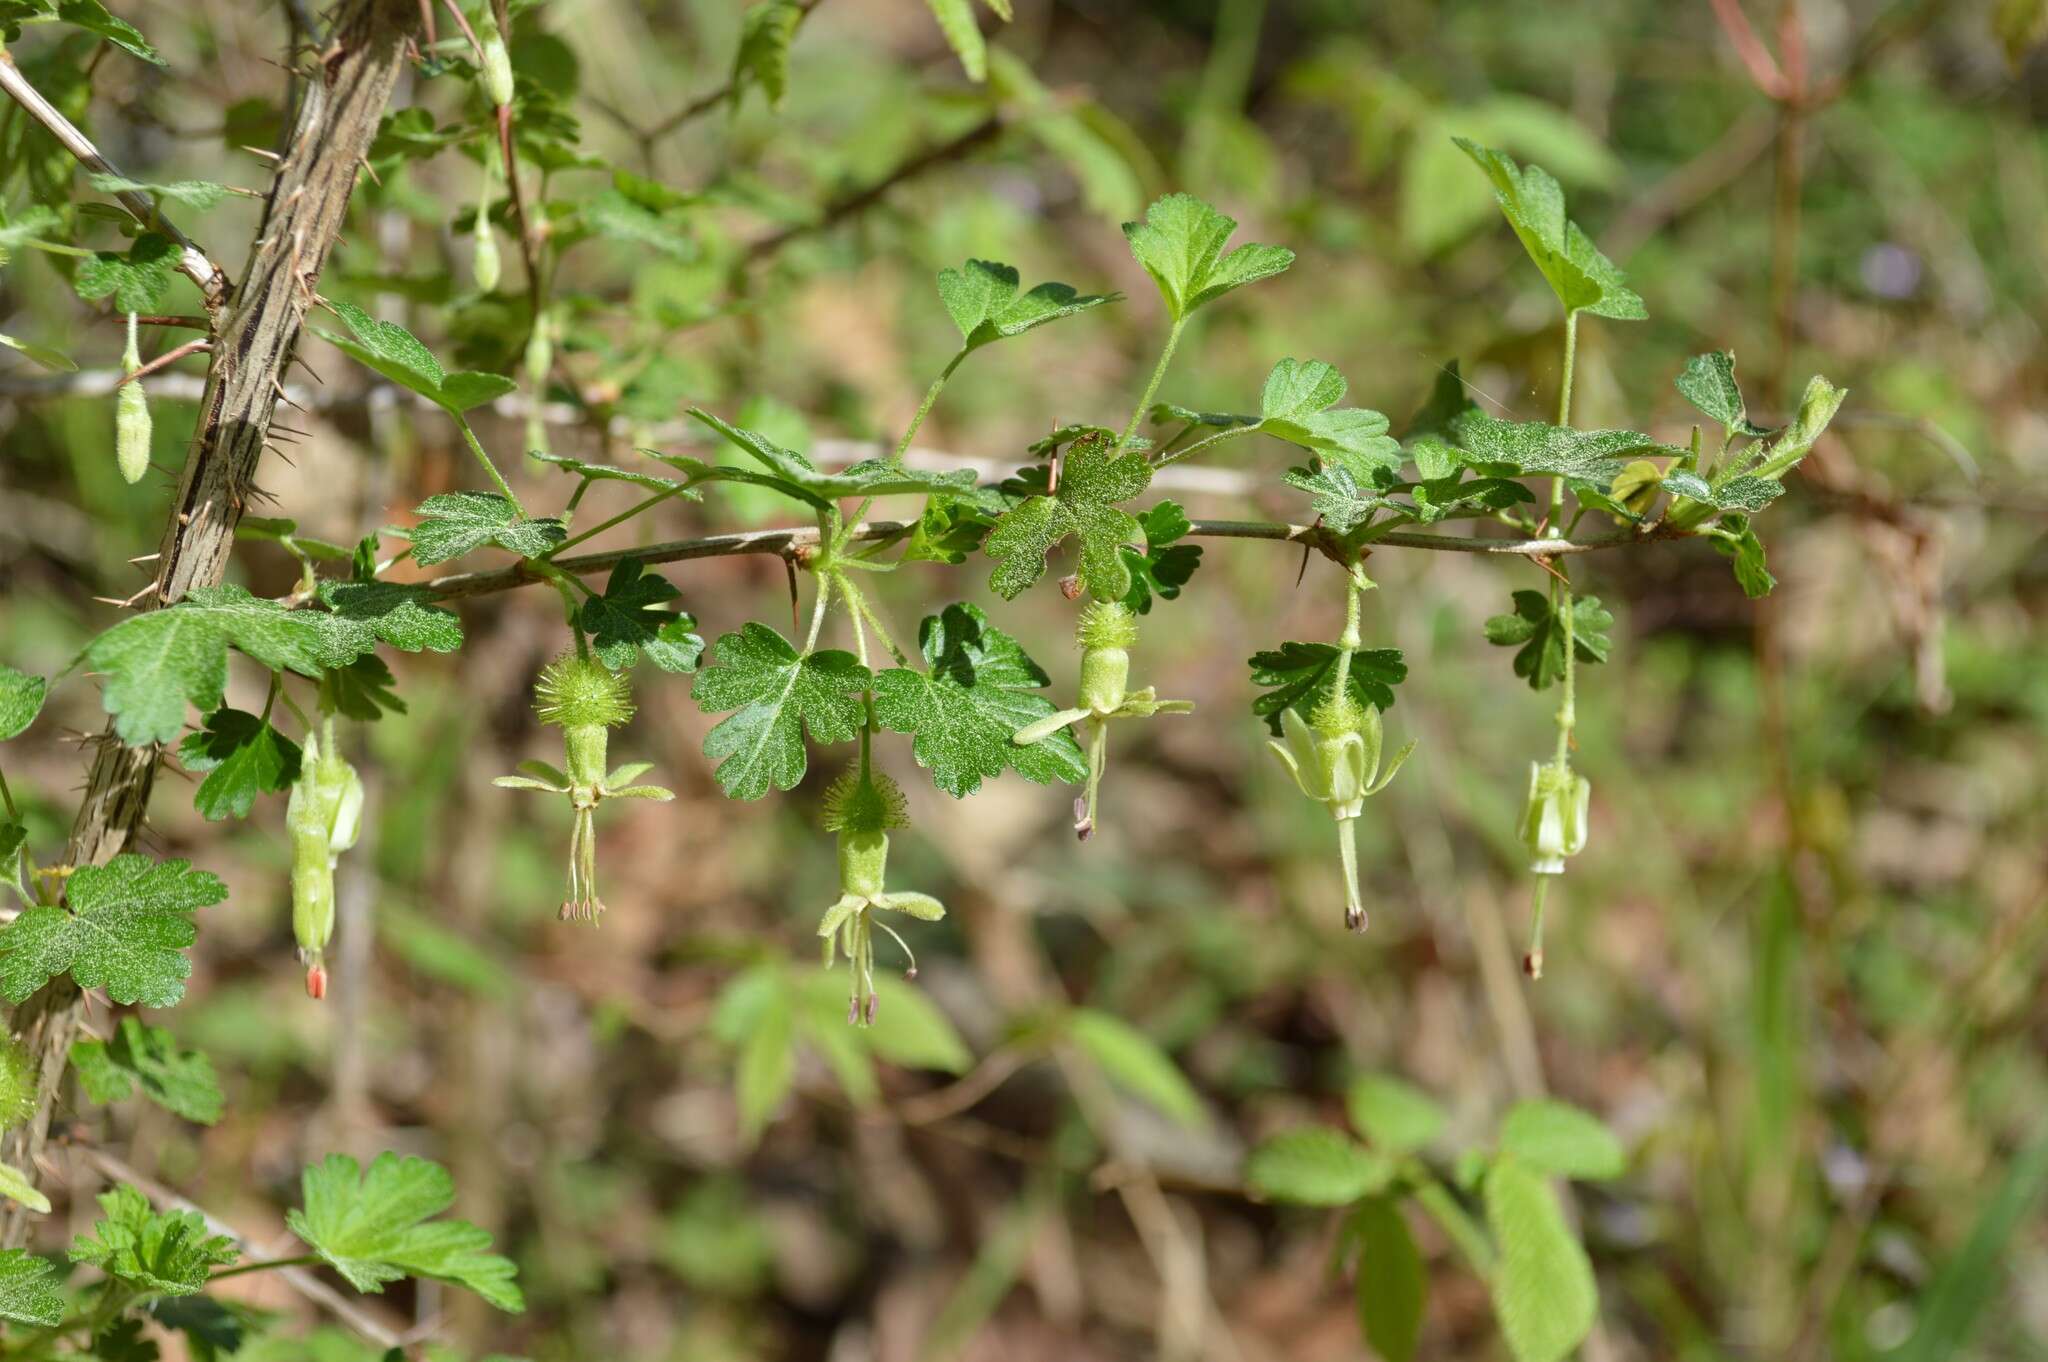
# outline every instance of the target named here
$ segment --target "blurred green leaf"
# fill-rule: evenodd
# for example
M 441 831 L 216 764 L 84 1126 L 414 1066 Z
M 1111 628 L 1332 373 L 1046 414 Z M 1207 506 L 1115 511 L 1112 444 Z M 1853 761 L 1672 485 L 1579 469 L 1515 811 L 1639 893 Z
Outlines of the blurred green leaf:
M 1511 1156 L 1497 1158 L 1484 1174 L 1483 1193 L 1487 1222 L 1500 1254 L 1492 1287 L 1496 1311 L 1516 1362 L 1559 1362 L 1573 1352 L 1589 1333 L 1597 1317 L 1597 1292 L 1590 1261 L 1566 1222 L 1557 1198 L 1543 1177 Z
M 80 264 L 72 280 L 79 298 L 89 301 L 110 298 L 116 310 L 127 313 L 152 313 L 162 311 L 182 256 L 173 240 L 159 233 L 146 232 L 137 237 L 124 254 L 101 250 Z
M 1347 1111 L 1354 1128 L 1376 1148 L 1390 1154 L 1407 1154 L 1426 1148 L 1439 1136 L 1449 1117 L 1440 1105 L 1420 1089 L 1396 1077 L 1383 1074 L 1365 1074 L 1353 1082 L 1346 1094 Z
M 525 1308 L 512 1261 L 490 1252 L 490 1233 L 462 1220 L 429 1221 L 453 1204 L 455 1189 L 448 1171 L 430 1160 L 384 1152 L 365 1169 L 348 1155 L 334 1154 L 304 1170 L 302 1181 L 304 1206 L 287 1211 L 289 1229 L 358 1291 L 380 1294 L 385 1284 L 407 1277 L 428 1278 L 464 1286 L 501 1310 L 517 1314 Z
M 1361 1201 L 1351 1215 L 1351 1232 L 1358 1245 L 1359 1261 L 1356 1273 L 1356 1293 L 1362 1331 L 1374 1350 L 1387 1362 L 1411 1362 L 1417 1352 L 1429 1281 L 1428 1271 L 1397 1201 L 1389 1195 L 1372 1195 Z
M 1246 1184 L 1256 1193 L 1268 1199 L 1310 1206 L 1341 1206 L 1385 1189 L 1395 1176 L 1392 1162 L 1369 1150 L 1340 1131 L 1324 1126 L 1304 1126 L 1269 1137 L 1256 1146 L 1248 1156 L 1245 1171 Z
M 131 1016 L 123 1017 L 111 1041 L 83 1040 L 73 1043 L 69 1058 L 89 1099 L 101 1105 L 128 1098 L 139 1084 L 143 1095 L 181 1118 L 206 1126 L 219 1121 L 225 1104 L 211 1060 L 201 1051 L 180 1049 L 170 1032 Z
M 40 713 L 47 694 L 47 683 L 43 678 L 29 675 L 0 663 L 0 741 L 12 739 L 26 730 Z
M 1523 677 L 1532 689 L 1540 690 L 1562 681 L 1565 668 L 1565 634 L 1563 618 L 1545 593 L 1526 589 L 1513 592 L 1514 612 L 1490 617 L 1485 623 L 1485 636 L 1492 645 L 1519 647 L 1512 664 L 1516 675 Z M 1614 618 L 1595 596 L 1578 596 L 1571 599 L 1573 653 L 1581 663 L 1605 663 L 1612 645 L 1608 633 Z
M 1533 1169 L 1558 1176 L 1580 1179 L 1607 1179 L 1620 1176 L 1626 1166 L 1626 1154 L 1617 1138 L 1595 1116 L 1569 1104 L 1549 1099 L 1531 1099 L 1519 1103 L 1509 1111 L 1500 1131 L 1500 1147 Z
M 1075 1044 L 1099 1065 L 1112 1084 L 1135 1096 L 1181 1124 L 1191 1126 L 1203 1125 L 1207 1119 L 1200 1097 L 1170 1057 L 1146 1035 L 1114 1015 L 1091 1008 L 1075 1008 L 1067 1015 L 1066 1033 Z
M 1176 193 L 1154 201 L 1143 222 L 1122 225 L 1134 256 L 1155 280 L 1174 320 L 1183 320 L 1200 306 L 1238 287 L 1282 273 L 1294 262 L 1294 253 L 1286 248 L 1259 244 L 1244 244 L 1224 255 L 1222 251 L 1238 223 L 1192 195 Z
M 76 1237 L 68 1253 L 73 1262 L 91 1264 L 143 1296 L 178 1296 L 196 1294 L 205 1288 L 212 1268 L 233 1264 L 240 1256 L 231 1238 L 211 1233 L 201 1215 L 188 1211 L 154 1212 L 144 1194 L 125 1183 L 96 1198 L 103 1214 L 90 1237 Z

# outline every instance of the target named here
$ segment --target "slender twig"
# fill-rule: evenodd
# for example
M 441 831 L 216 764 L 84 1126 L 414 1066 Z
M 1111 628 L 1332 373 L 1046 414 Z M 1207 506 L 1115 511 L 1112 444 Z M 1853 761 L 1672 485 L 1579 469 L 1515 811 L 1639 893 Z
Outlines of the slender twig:
M 599 104 L 599 108 L 613 117 L 638 139 L 648 142 L 658 140 L 714 108 L 731 97 L 735 82 L 729 80 L 718 87 L 692 100 L 674 113 L 643 129 L 632 125 L 619 113 Z M 823 0 L 799 0 L 797 7 L 799 26 Z
M 959 159 L 985 142 L 993 139 L 1003 128 L 1003 119 L 992 115 L 968 131 L 909 160 L 869 187 L 828 204 L 814 222 L 795 225 L 753 243 L 747 250 L 746 261 L 753 263 L 773 254 L 793 240 L 831 228 L 840 222 L 867 209 L 901 183 L 939 165 Z
M 0 48 L 0 88 L 49 132 L 68 153 L 91 171 L 126 179 L 62 112 L 48 102 L 24 77 L 5 48 Z M 179 268 L 198 286 L 210 313 L 224 304 L 230 287 L 226 274 L 206 253 L 163 217 L 158 206 L 141 192 L 117 191 L 114 196 L 138 223 L 164 233 L 181 248 Z
M 205 339 L 190 340 L 120 376 L 112 386 L 116 388 L 159 370 L 186 356 L 211 351 L 211 342 Z

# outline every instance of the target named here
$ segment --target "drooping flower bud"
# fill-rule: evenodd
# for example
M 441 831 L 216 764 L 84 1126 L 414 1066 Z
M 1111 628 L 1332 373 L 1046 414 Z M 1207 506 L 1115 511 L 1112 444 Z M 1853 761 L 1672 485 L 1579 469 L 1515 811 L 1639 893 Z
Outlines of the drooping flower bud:
M 1404 746 L 1381 773 L 1383 726 L 1377 708 L 1360 704 L 1337 688 L 1316 707 L 1311 720 L 1305 721 L 1293 707 L 1281 712 L 1284 741 L 1270 740 L 1269 746 L 1306 796 L 1323 804 L 1336 822 L 1346 898 L 1345 921 L 1352 930 L 1364 931 L 1368 920 L 1358 886 L 1355 827 L 1365 800 L 1386 787 L 1414 748 L 1414 739 Z
M 552 367 L 553 343 L 553 328 L 549 313 L 544 310 L 535 315 L 524 354 L 524 368 L 529 389 L 530 403 L 526 426 L 526 444 L 529 452 L 547 452 L 546 426 L 542 416 L 542 408 L 546 400 L 549 375 Z
M 1555 762 L 1532 762 L 1529 789 L 1521 824 L 1521 838 L 1531 857 L 1530 870 L 1539 875 L 1563 874 L 1566 859 L 1582 850 L 1586 841 L 1591 783 L 1567 764 Z
M 152 439 L 152 421 L 141 379 L 130 379 L 117 389 L 116 437 L 117 465 L 124 480 L 132 485 L 140 481 L 149 468 Z M 127 343 L 123 358 L 124 371 L 131 374 L 141 367 L 138 343 L 136 314 L 129 313 Z
M 927 922 L 944 918 L 944 907 L 932 896 L 911 892 L 886 892 L 885 883 L 890 830 L 908 825 L 906 803 L 899 787 L 889 777 L 864 766 L 841 776 L 828 790 L 824 805 L 824 827 L 836 834 L 841 896 L 822 917 L 817 934 L 824 940 L 824 962 L 829 969 L 843 950 L 853 971 L 847 1020 L 856 1026 L 873 1024 L 878 1004 L 874 986 L 873 930 L 878 926 L 896 940 L 908 959 L 906 978 L 916 978 L 916 959 L 906 940 L 874 915 L 877 911 L 898 911 Z
M 480 78 L 482 87 L 491 103 L 499 107 L 511 104 L 514 97 L 513 73 L 508 49 L 498 25 L 492 4 L 487 0 L 482 7 L 475 29 L 482 51 Z
M 486 177 L 484 190 L 480 197 L 473 225 L 474 244 L 472 262 L 472 270 L 475 286 L 481 294 L 495 292 L 501 277 L 501 259 L 498 245 L 488 212 L 489 181 Z
M 364 799 L 363 788 L 355 769 L 341 755 L 329 728 L 325 746 L 318 735 L 308 733 L 302 754 L 300 774 L 289 796 L 286 823 L 292 846 L 291 880 L 294 934 L 302 961 L 307 965 L 308 994 L 316 999 L 326 996 L 324 950 L 333 935 L 335 916 L 334 874 L 340 854 L 354 845 L 360 830 Z

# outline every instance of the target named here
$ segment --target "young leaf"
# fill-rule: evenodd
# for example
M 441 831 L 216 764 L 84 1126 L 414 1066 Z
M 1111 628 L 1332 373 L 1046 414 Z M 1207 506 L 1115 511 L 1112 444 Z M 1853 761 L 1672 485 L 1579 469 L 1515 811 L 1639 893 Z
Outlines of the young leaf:
M 1029 498 L 1003 516 L 987 541 L 987 554 L 1000 561 L 990 583 L 1003 598 L 1011 600 L 1043 576 L 1047 552 L 1072 534 L 1081 540 L 1079 576 L 1090 594 L 1099 601 L 1118 601 L 1131 590 L 1131 574 L 1119 550 L 1140 532 L 1139 521 L 1115 504 L 1141 494 L 1150 483 L 1153 468 L 1141 453 L 1134 451 L 1117 456 L 1114 436 L 1092 432 L 1075 441 L 1066 454 L 1056 494 Z
M 893 668 L 877 674 L 874 685 L 875 720 L 885 729 L 914 735 L 912 752 L 919 766 L 929 769 L 938 789 L 962 799 L 1009 766 L 1036 783 L 1085 779 L 1088 765 L 1072 735 L 1064 731 L 1039 743 L 1021 747 L 1010 739 L 1021 727 L 1055 712 L 1054 704 L 1038 692 L 1050 679 L 1012 637 L 995 628 L 977 606 L 955 603 L 920 623 L 919 644 L 928 670 Z
M 159 233 L 146 232 L 136 238 L 125 253 L 100 251 L 80 264 L 72 280 L 79 298 L 90 301 L 111 297 L 116 311 L 137 313 L 161 311 L 177 271 L 181 251 L 173 241 Z
M 288 670 L 317 679 L 328 648 L 319 622 L 308 612 L 290 612 L 276 602 L 255 597 L 239 586 L 197 587 L 171 607 L 132 615 L 100 634 L 81 653 L 83 664 L 104 677 L 102 700 L 124 744 L 170 743 L 182 729 L 187 703 L 208 714 L 221 705 L 230 644 L 273 671 Z
M 1332 409 L 1347 391 L 1347 383 L 1333 367 L 1321 361 L 1298 362 L 1290 358 L 1279 361 L 1270 373 L 1262 393 L 1261 432 L 1318 453 L 1328 463 L 1338 464 L 1359 479 L 1370 480 L 1378 471 L 1397 469 L 1402 461 L 1399 443 L 1386 434 L 1390 423 L 1381 413 L 1359 408 Z
M 1543 1177 L 1509 1155 L 1495 1159 L 1485 1174 L 1483 1189 L 1486 1218 L 1500 1255 L 1493 1286 L 1495 1305 L 1506 1338 L 1517 1362 L 1559 1362 L 1574 1351 L 1590 1331 L 1597 1315 L 1597 1290 L 1590 1262 L 1568 1226 L 1553 1191 Z
M 162 1008 L 180 1002 L 192 963 L 180 952 L 197 938 L 190 914 L 227 897 L 222 881 L 181 859 L 157 862 L 135 853 L 122 853 L 104 865 L 78 867 L 67 880 L 66 906 L 32 906 L 0 931 L 0 993 L 18 1005 L 51 978 L 68 972 L 81 989 L 103 987 L 114 1002 Z
M 1333 645 L 1319 642 L 1286 642 L 1280 649 L 1260 652 L 1249 659 L 1253 686 L 1273 688 L 1252 700 L 1253 714 L 1265 718 L 1274 736 L 1281 736 L 1281 712 L 1291 708 L 1307 719 L 1335 687 L 1335 668 L 1341 651 Z M 1360 649 L 1353 654 L 1348 674 L 1348 690 L 1352 701 L 1384 711 L 1394 704 L 1393 687 L 1406 679 L 1407 667 L 1398 649 Z
M 1508 155 L 1461 138 L 1453 140 L 1489 178 L 1504 216 L 1568 313 L 1582 310 L 1614 320 L 1640 320 L 1648 317 L 1641 298 L 1629 289 L 1621 272 L 1566 215 L 1562 191 L 1556 180 L 1536 165 L 1520 169 Z
M 380 1294 L 384 1284 L 407 1276 L 445 1281 L 468 1288 L 499 1309 L 518 1314 L 525 1307 L 511 1260 L 488 1252 L 492 1238 L 486 1230 L 460 1220 L 427 1221 L 453 1204 L 454 1184 L 446 1170 L 429 1160 L 384 1152 L 365 1171 L 349 1155 L 333 1154 L 303 1171 L 304 1208 L 287 1212 L 288 1227 L 358 1291 Z
M 1045 282 L 1019 296 L 1019 271 L 1007 264 L 971 259 L 958 269 L 943 269 L 938 276 L 938 290 L 943 303 L 961 333 L 964 351 L 971 351 L 996 340 L 1015 336 L 1041 325 L 1115 300 L 1116 295 L 1080 295 L 1069 284 Z
M 1246 1184 L 1256 1193 L 1271 1200 L 1310 1206 L 1340 1206 L 1386 1188 L 1394 1174 L 1393 1164 L 1336 1130 L 1325 1126 L 1305 1126 L 1272 1136 L 1256 1146 L 1248 1157 L 1245 1170 Z
M 195 791 L 194 806 L 208 821 L 247 817 L 258 795 L 285 790 L 298 778 L 301 754 L 300 746 L 281 735 L 264 718 L 224 706 L 206 718 L 204 728 L 187 736 L 179 747 L 179 761 L 188 771 L 206 776 Z
M 948 44 L 953 50 L 970 80 L 978 83 L 986 80 L 988 60 L 986 41 L 981 32 L 970 0 L 925 0 Z
M 834 474 L 821 472 L 802 454 L 779 445 L 762 433 L 730 425 L 709 412 L 693 407 L 688 413 L 753 458 L 767 470 L 765 474 L 729 465 L 712 465 L 687 457 L 658 454 L 654 456 L 689 473 L 692 481 L 739 481 L 770 487 L 820 508 L 829 508 L 836 499 L 908 493 L 972 494 L 977 476 L 970 470 L 939 472 L 907 468 L 882 459 L 862 460 Z
M 864 713 L 860 696 L 870 683 L 869 673 L 850 652 L 829 650 L 801 656 L 776 630 L 752 621 L 737 632 L 721 636 L 714 648 L 715 665 L 698 674 L 691 694 L 704 712 L 737 710 L 705 735 L 705 755 L 721 760 L 715 775 L 729 797 L 749 800 L 763 797 L 769 789 L 792 789 L 806 772 L 805 729 L 814 741 L 827 744 L 850 741 L 856 736 Z
M 1500 1148 L 1540 1172 L 1576 1179 L 1607 1179 L 1620 1176 L 1626 1165 L 1626 1156 L 1619 1141 L 1597 1118 L 1575 1106 L 1552 1100 L 1529 1100 L 1518 1103 L 1507 1115 L 1500 1132 Z
M 1518 590 L 1513 593 L 1514 613 L 1490 617 L 1484 625 L 1487 641 L 1499 646 L 1520 646 L 1513 660 L 1514 673 L 1524 678 L 1533 690 L 1541 690 L 1563 679 L 1565 666 L 1563 622 L 1544 593 L 1532 590 Z M 1582 663 L 1600 663 L 1606 660 L 1612 644 L 1608 635 L 1614 619 L 1595 596 L 1582 596 L 1572 599 L 1574 656 Z
M 39 1214 L 48 1214 L 52 1208 L 47 1196 L 37 1189 L 25 1174 L 11 1164 L 0 1163 L 0 1197 L 23 1206 Z M 0 1305 L 0 1318 L 7 1318 L 4 1307 Z M 4 1291 L 4 1281 L 0 1281 L 0 1291 Z
M 210 181 L 192 180 L 153 184 L 135 181 L 111 173 L 93 173 L 87 178 L 94 189 L 107 194 L 140 193 L 160 201 L 166 200 L 202 212 L 217 206 L 230 192 L 225 185 Z
M 528 458 L 552 465 L 573 476 L 594 481 L 619 481 L 650 490 L 701 501 L 703 495 L 683 482 L 653 474 L 606 464 L 591 463 L 569 456 L 542 450 L 528 450 Z M 659 457 L 651 451 L 643 451 Z
M 732 71 L 730 100 L 733 107 L 738 108 L 749 85 L 760 87 L 771 110 L 779 107 L 788 88 L 789 54 L 796 31 L 805 14 L 805 7 L 796 0 L 765 0 L 750 7 L 742 17 L 740 36 Z
M 1339 464 L 1323 465 L 1319 459 L 1316 468 L 1291 468 L 1283 478 L 1288 485 L 1309 494 L 1312 509 L 1328 528 L 1341 535 L 1349 533 L 1381 510 L 1409 511 L 1405 505 L 1361 484 L 1350 468 Z
M 1752 425 L 1747 419 L 1746 404 L 1735 377 L 1735 358 L 1732 352 L 1714 351 L 1691 357 L 1674 381 L 1676 389 L 1692 405 L 1730 433 L 1757 436 L 1769 434 L 1766 429 Z
M 474 372 L 447 373 L 429 350 L 398 323 L 378 320 L 351 303 L 330 300 L 327 305 L 350 329 L 353 339 L 313 327 L 323 339 L 393 382 L 426 397 L 454 415 L 496 399 L 517 387 L 513 380 L 500 375 Z
M 47 682 L 41 677 L 32 676 L 0 663 L 0 742 L 12 739 L 25 731 L 39 714 L 46 698 Z
M 107 10 L 100 0 L 61 0 L 57 7 L 57 15 L 60 21 L 92 32 L 133 56 L 160 67 L 169 65 L 139 31 Z
M 319 700 L 322 710 L 362 722 L 376 722 L 386 713 L 407 713 L 407 707 L 395 692 L 395 679 L 388 666 L 378 657 L 366 654 L 345 666 L 326 670 L 321 677 Z
M 1426 1147 L 1436 1139 L 1448 1121 L 1448 1115 L 1438 1103 L 1412 1084 L 1386 1074 L 1366 1074 L 1355 1081 L 1346 1093 L 1347 1110 L 1353 1126 L 1377 1149 L 1395 1155 L 1413 1153 Z
M 1204 1125 L 1206 1117 L 1199 1095 L 1167 1054 L 1146 1035 L 1115 1015 L 1089 1008 L 1076 1008 L 1067 1015 L 1067 1035 L 1102 1068 L 1111 1083 L 1139 1098 L 1184 1126 Z
M 103 1218 L 95 1224 L 93 1237 L 76 1237 L 68 1254 L 73 1262 L 90 1264 L 146 1296 L 179 1296 L 196 1294 L 205 1288 L 212 1268 L 234 1264 L 239 1254 L 231 1238 L 211 1233 L 201 1215 L 188 1211 L 153 1212 L 145 1195 L 125 1183 L 97 1197 Z
M 1363 1199 L 1351 1215 L 1350 1230 L 1359 1247 L 1356 1288 L 1362 1333 L 1384 1362 L 1409 1362 L 1416 1356 L 1428 1287 L 1428 1272 L 1397 1201 L 1384 1194 Z
M 54 372 L 76 372 L 80 366 L 66 354 L 49 347 L 0 332 L 0 345 L 15 350 L 37 365 Z
M 319 584 L 318 596 L 330 613 L 310 616 L 319 623 L 326 647 L 323 660 L 329 668 L 345 667 L 383 643 L 404 652 L 451 652 L 462 646 L 463 632 L 458 615 L 432 604 L 432 596 L 420 586 L 387 582 L 325 580 Z
M 1160 198 L 1149 207 L 1144 223 L 1126 223 L 1122 226 L 1134 256 L 1155 281 L 1175 322 L 1184 319 L 1199 307 L 1234 288 L 1282 273 L 1294 262 L 1294 253 L 1284 247 L 1246 243 L 1225 255 L 1221 252 L 1238 224 L 1202 200 L 1181 192 Z
M 1604 490 L 1624 468 L 1630 456 L 1642 453 L 1680 454 L 1639 433 L 1619 430 L 1585 431 L 1543 423 L 1498 420 L 1474 408 L 1452 421 L 1452 438 L 1469 463 L 1492 475 L 1529 476 L 1546 475 L 1582 479 Z
M 1754 477 L 1777 480 L 1803 459 L 1824 432 L 1848 394 L 1846 389 L 1837 388 L 1823 376 L 1815 375 L 1809 382 L 1793 421 L 1766 450 L 1761 463 L 1753 471 Z
M 615 671 L 632 667 L 642 654 L 664 671 L 683 674 L 695 671 L 705 645 L 702 637 L 690 631 L 696 621 L 689 613 L 660 609 L 660 605 L 681 595 L 677 588 L 659 573 L 647 573 L 640 559 L 628 556 L 614 568 L 603 595 L 584 600 L 578 617 L 601 661 Z
M 1674 497 L 1682 497 L 1725 511 L 1737 511 L 1752 514 L 1765 508 L 1784 491 L 1781 483 L 1760 477 L 1745 475 L 1731 478 L 1717 488 L 1694 472 L 1678 471 L 1665 474 L 1660 481 L 1662 488 Z
M 1767 595 L 1775 588 L 1776 580 L 1767 568 L 1765 548 L 1745 516 L 1724 516 L 1710 540 L 1716 550 L 1732 559 L 1733 572 L 1739 585 L 1747 597 L 1754 599 Z
M 1143 551 L 1127 545 L 1120 550 L 1131 575 L 1131 587 L 1122 600 L 1136 614 L 1149 614 L 1154 598 L 1173 601 L 1200 566 L 1203 550 L 1201 546 L 1178 543 L 1193 527 L 1181 506 L 1170 500 L 1163 500 L 1136 518 L 1146 537 Z
M 978 548 L 997 519 L 976 500 L 946 495 L 931 496 L 904 548 L 901 562 L 941 562 L 957 565 Z
M 509 500 L 497 493 L 466 491 L 436 494 L 420 504 L 415 513 L 423 518 L 412 529 L 413 559 L 425 567 L 455 558 L 487 544 L 495 545 L 525 558 L 539 557 L 567 538 L 567 530 L 558 518 L 522 519 Z
M 210 1059 L 201 1052 L 180 1050 L 170 1032 L 131 1016 L 123 1017 L 111 1041 L 85 1040 L 73 1043 L 69 1058 L 89 1099 L 102 1105 L 128 1098 L 138 1083 L 146 1097 L 183 1119 L 204 1125 L 214 1125 L 223 1113 L 224 1101 Z
M 47 1260 L 21 1249 L 0 1250 L 0 1319 L 19 1324 L 54 1329 L 60 1325 L 64 1314 L 64 1301 L 55 1284 L 55 1267 Z

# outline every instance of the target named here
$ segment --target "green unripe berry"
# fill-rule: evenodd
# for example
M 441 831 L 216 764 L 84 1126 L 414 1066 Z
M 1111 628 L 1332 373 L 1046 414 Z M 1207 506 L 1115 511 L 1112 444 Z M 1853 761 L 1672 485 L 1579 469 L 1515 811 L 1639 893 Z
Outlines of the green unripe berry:
M 875 771 L 849 770 L 836 779 L 826 792 L 823 804 L 823 827 L 832 832 L 879 832 L 908 826 L 907 802 L 898 784 L 885 774 Z
M 11 1038 L 0 1041 L 0 1131 L 12 1130 L 28 1121 L 36 1113 L 39 1077 L 34 1059 L 23 1045 Z
M 1137 639 L 1137 624 L 1131 611 L 1120 602 L 1091 602 L 1083 611 L 1077 629 L 1077 640 L 1083 651 L 1079 689 L 1081 706 L 1097 714 L 1109 714 L 1122 706 L 1127 696 L 1130 667 L 1129 648 Z
M 889 841 L 887 833 L 877 830 L 849 830 L 838 833 L 837 852 L 840 887 L 843 894 L 872 900 L 884 893 Z
M 499 107 L 511 104 L 514 97 L 514 83 L 509 53 L 491 6 L 487 2 L 482 9 L 476 28 L 476 34 L 482 49 L 481 84 L 490 102 Z
M 628 721 L 634 712 L 629 681 L 588 654 L 566 653 L 545 666 L 534 686 L 535 711 L 543 723 L 568 729 L 592 727 L 607 728 L 620 726 Z M 601 781 L 603 772 L 599 769 L 596 779 Z

